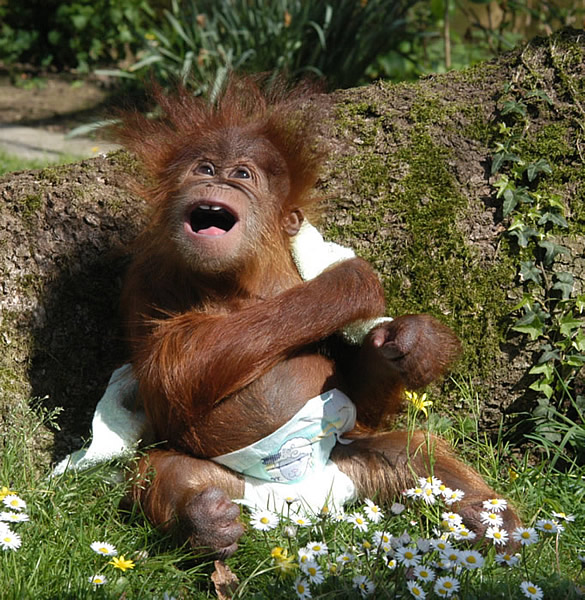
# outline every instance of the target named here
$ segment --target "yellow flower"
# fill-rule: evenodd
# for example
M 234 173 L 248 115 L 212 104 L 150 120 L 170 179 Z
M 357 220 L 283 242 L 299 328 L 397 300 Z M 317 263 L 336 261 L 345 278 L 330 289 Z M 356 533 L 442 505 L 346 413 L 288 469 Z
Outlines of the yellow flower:
M 271 554 L 272 557 L 275 561 L 275 566 L 277 570 L 281 576 L 285 576 L 289 575 L 295 571 L 298 566 L 297 564 L 293 562 L 293 557 L 288 555 L 288 551 L 280 547 L 276 547 L 272 549 Z
M 427 394 L 425 393 L 419 396 L 416 392 L 410 391 L 406 391 L 405 396 L 408 402 L 412 404 L 416 411 L 421 411 L 428 419 L 428 412 L 426 407 L 433 405 L 433 401 L 427 400 Z
M 1 486 L 3 487 L 0 490 L 0 501 L 4 499 L 6 496 L 11 495 L 16 495 L 16 492 L 11 490 L 5 486 Z
M 124 554 L 119 557 L 114 557 L 108 564 L 112 565 L 116 568 L 125 571 L 131 569 L 135 567 L 134 561 L 125 559 Z

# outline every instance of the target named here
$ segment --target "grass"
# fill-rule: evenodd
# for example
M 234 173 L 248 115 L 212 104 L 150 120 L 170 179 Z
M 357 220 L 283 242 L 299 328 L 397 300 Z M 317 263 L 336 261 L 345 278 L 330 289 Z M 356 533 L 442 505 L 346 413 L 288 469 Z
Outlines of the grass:
M 67 164 L 81 159 L 72 155 L 62 155 L 58 162 L 50 159 L 25 159 L 19 156 L 10 154 L 0 149 L 0 176 L 12 172 L 37 169 L 41 169 L 50 165 L 59 164 Z
M 449 597 L 433 593 L 435 583 L 412 579 L 414 569 L 401 565 L 397 542 L 388 556 L 374 539 L 375 531 L 391 534 L 397 541 L 406 531 L 411 539 L 402 543 L 417 554 L 419 563 L 443 576 L 454 576 L 461 587 L 454 599 L 526 598 L 519 585 L 528 580 L 543 589 L 545 598 L 579 598 L 577 587 L 585 585 L 583 571 L 585 508 L 585 469 L 574 466 L 567 473 L 549 468 L 549 463 L 534 461 L 532 456 L 515 457 L 501 440 L 490 441 L 461 417 L 451 416 L 450 427 L 431 412 L 428 421 L 410 407 L 409 424 L 421 419 L 423 428 L 441 429 L 493 486 L 518 507 L 528 528 L 542 519 L 555 520 L 565 528 L 560 534 L 538 532 L 539 542 L 520 548 L 520 566 L 511 567 L 495 563 L 496 548 L 485 541 L 470 545 L 451 540 L 454 547 L 463 550 L 477 549 L 485 563 L 481 569 L 449 568 L 438 573 L 438 551 L 423 553 L 424 544 L 416 539 L 436 539 L 442 512 L 450 509 L 438 500 L 431 505 L 418 500 L 397 499 L 406 506 L 401 514 L 381 506 L 383 517 L 377 524 L 372 520 L 370 508 L 361 503 L 347 509 L 347 514 L 357 513 L 369 529 L 363 532 L 345 517 L 338 520 L 332 512 L 306 515 L 313 524 L 303 527 L 290 520 L 296 505 L 277 519 L 277 526 L 263 531 L 249 527 L 237 553 L 227 562 L 240 581 L 233 598 L 293 598 L 297 597 L 330 598 L 357 598 L 366 594 L 370 585 L 376 586 L 372 598 L 416 598 L 406 585 L 419 586 L 428 598 Z M 22 598 L 48 599 L 117 598 L 216 598 L 210 575 L 213 569 L 212 561 L 192 562 L 188 549 L 175 547 L 163 536 L 152 529 L 138 512 L 124 512 L 118 507 L 125 490 L 112 466 L 50 478 L 36 475 L 35 458 L 29 448 L 39 426 L 50 423 L 52 416 L 32 407 L 20 427 L 6 435 L 0 472 L 0 487 L 5 486 L 25 501 L 29 521 L 10 524 L 11 530 L 22 538 L 20 548 L 0 550 L 0 596 L 7 600 Z M 112 558 L 92 551 L 91 543 L 97 541 L 114 545 L 120 558 L 133 561 L 133 567 L 124 571 L 111 564 Z M 326 543 L 328 551 L 299 563 L 298 552 L 311 542 Z M 459 393 L 472 411 L 474 402 L 474 391 L 462 384 Z M 325 581 L 312 584 L 300 568 L 308 565 Z M 552 513 L 572 513 L 576 520 L 566 523 Z M 99 586 L 89 582 L 94 575 L 104 576 L 108 582 Z M 345 551 L 352 555 L 347 565 L 337 561 Z M 305 584 L 305 596 L 294 588 Z

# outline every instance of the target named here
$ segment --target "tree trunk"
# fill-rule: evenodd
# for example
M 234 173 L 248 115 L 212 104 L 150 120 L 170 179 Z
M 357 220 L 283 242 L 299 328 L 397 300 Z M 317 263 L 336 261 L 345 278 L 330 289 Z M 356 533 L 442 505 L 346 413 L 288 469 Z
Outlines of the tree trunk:
M 384 280 L 390 315 L 429 311 L 454 328 L 463 340 L 464 354 L 455 375 L 469 379 L 480 396 L 482 427 L 496 428 L 502 414 L 526 409 L 535 404 L 538 395 L 527 387 L 535 378 L 528 373 L 542 342 L 512 331 L 512 310 L 524 291 L 516 272 L 524 251 L 506 234 L 511 217 L 504 217 L 490 166 L 506 120 L 504 104 L 512 91 L 528 108 L 520 149 L 529 162 L 543 157 L 553 166 L 545 185 L 561 197 L 569 224 L 559 239 L 572 252 L 557 263 L 574 276 L 574 294 L 583 294 L 585 217 L 582 150 L 585 127 L 585 36 L 579 31 L 566 31 L 465 71 L 428 77 L 414 84 L 377 84 L 335 93 L 322 125 L 331 150 L 321 183 L 326 202 L 320 226 L 326 236 L 349 246 L 372 262 Z M 8 431 L 24 416 L 31 397 L 41 398 L 45 407 L 63 406 L 59 432 L 39 434 L 39 456 L 46 462 L 78 447 L 88 434 L 91 415 L 113 368 L 126 357 L 118 323 L 117 303 L 128 245 L 147 218 L 144 203 L 129 190 L 128 178 L 139 173 L 136 163 L 124 152 L 72 165 L 11 174 L 0 180 L 1 301 L 0 342 L 0 432 Z M 457 407 L 455 388 L 443 388 L 442 399 Z

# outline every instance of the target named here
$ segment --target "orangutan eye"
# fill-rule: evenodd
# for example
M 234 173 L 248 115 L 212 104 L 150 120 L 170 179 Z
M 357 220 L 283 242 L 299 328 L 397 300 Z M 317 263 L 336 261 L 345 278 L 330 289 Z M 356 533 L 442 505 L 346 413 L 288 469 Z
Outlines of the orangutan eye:
M 195 169 L 195 173 L 201 175 L 210 176 L 214 176 L 215 174 L 215 169 L 212 163 L 205 162 L 204 163 L 200 163 Z
M 250 170 L 244 167 L 237 167 L 232 174 L 233 179 L 234 178 L 245 179 L 249 179 L 251 178 L 251 174 Z

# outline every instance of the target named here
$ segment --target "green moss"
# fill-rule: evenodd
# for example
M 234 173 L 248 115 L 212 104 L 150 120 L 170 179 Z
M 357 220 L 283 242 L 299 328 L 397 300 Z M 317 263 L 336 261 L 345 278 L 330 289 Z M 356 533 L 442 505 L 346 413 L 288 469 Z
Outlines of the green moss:
M 365 103 L 348 104 L 340 105 L 337 109 L 336 116 L 336 120 L 340 127 L 346 130 L 355 131 L 358 137 L 360 145 L 369 146 L 373 145 L 377 136 L 382 119 L 371 104 Z
M 372 198 L 371 202 L 360 205 L 358 210 L 350 211 L 350 220 L 341 227 L 333 224 L 326 233 L 341 242 L 351 244 L 382 273 L 389 314 L 397 315 L 415 312 L 429 312 L 453 327 L 468 344 L 460 370 L 471 376 L 489 372 L 498 353 L 498 347 L 503 336 L 502 325 L 507 309 L 504 285 L 514 277 L 515 270 L 511 262 L 501 257 L 493 264 L 485 264 L 478 249 L 470 245 L 465 224 L 470 208 L 449 166 L 450 151 L 435 143 L 424 126 L 417 124 L 410 133 L 410 144 L 393 154 L 381 155 L 373 151 L 343 158 L 338 165 L 339 173 L 350 173 L 360 175 L 352 184 L 352 190 L 362 198 Z M 397 240 L 392 234 L 392 223 L 400 223 L 401 239 Z M 368 240 L 362 247 L 358 242 L 363 239 Z
M 23 213 L 26 218 L 39 213 L 43 206 L 43 199 L 41 193 L 35 193 L 37 194 L 32 194 L 23 198 L 21 205 L 23 208 Z

